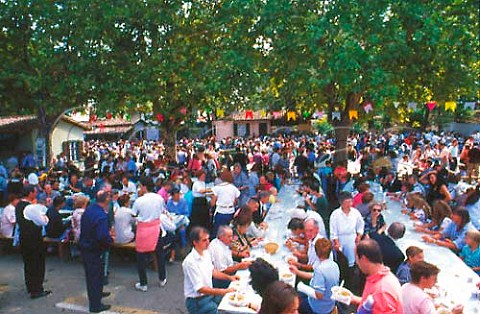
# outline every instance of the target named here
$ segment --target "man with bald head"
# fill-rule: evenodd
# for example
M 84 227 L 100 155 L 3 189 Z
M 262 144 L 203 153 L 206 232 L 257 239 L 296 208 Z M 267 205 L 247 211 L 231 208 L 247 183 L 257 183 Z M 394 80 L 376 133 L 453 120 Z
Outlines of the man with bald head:
M 374 240 L 379 244 L 383 257 L 383 261 L 384 265 L 389 267 L 392 272 L 395 273 L 400 265 L 405 259 L 403 252 L 399 249 L 395 242 L 397 240 L 403 237 L 405 233 L 405 224 L 398 222 L 394 222 L 388 227 L 387 231 L 388 235 L 384 234 L 373 233 L 370 237 Z

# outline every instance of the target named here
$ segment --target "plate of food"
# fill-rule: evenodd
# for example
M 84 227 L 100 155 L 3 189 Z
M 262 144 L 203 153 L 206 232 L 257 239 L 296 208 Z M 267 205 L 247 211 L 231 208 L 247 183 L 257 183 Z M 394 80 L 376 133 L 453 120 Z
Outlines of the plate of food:
M 238 307 L 243 307 L 247 305 L 248 303 L 245 294 L 237 292 L 230 292 L 232 293 L 228 293 L 226 296 L 228 300 L 229 304 Z
M 265 252 L 271 255 L 275 254 L 277 251 L 279 247 L 279 244 L 275 242 L 269 242 L 264 245 Z
M 349 305 L 351 301 L 352 297 L 353 294 L 347 289 L 343 287 L 339 286 L 335 286 L 331 288 L 332 294 L 332 299 L 333 299 L 339 302 Z
M 287 264 L 288 263 L 291 261 L 297 262 L 298 260 L 298 258 L 296 256 L 292 255 L 288 255 L 284 257 L 284 260 Z
M 295 282 L 295 275 L 290 272 L 280 273 L 280 280 L 292 286 L 294 286 Z

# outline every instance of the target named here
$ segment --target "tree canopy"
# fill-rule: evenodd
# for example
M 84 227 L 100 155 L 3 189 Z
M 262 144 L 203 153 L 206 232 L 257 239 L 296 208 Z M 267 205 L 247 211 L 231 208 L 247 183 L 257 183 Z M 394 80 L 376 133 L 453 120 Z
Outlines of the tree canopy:
M 310 111 L 325 110 L 330 118 L 333 111 L 341 112 L 341 124 L 350 125 L 349 110 L 357 110 L 369 102 L 373 107 L 371 114 L 360 110 L 360 119 L 370 119 L 373 114 L 387 114 L 394 119 L 401 119 L 408 115 L 407 103 L 413 101 L 421 104 L 433 100 L 443 102 L 463 97 L 478 98 L 480 72 L 479 53 L 479 27 L 477 1 L 471 0 L 401 1 L 319 0 L 253 0 L 249 1 L 207 0 L 192 1 L 154 0 L 134 0 L 122 3 L 112 0 L 72 0 L 54 1 L 12 0 L 0 2 L 0 98 L 1 114 L 35 112 L 58 114 L 68 108 L 94 103 L 98 111 L 124 111 L 148 108 L 163 121 L 162 126 L 171 131 L 196 110 L 221 108 L 227 111 L 245 108 L 275 110 L 283 108 Z M 394 102 L 400 102 L 400 110 L 393 106 Z

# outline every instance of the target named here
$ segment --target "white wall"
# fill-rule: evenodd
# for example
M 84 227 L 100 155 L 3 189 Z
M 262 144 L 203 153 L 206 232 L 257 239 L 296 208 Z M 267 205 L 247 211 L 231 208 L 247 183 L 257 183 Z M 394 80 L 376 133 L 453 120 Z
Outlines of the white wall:
M 480 130 L 480 124 L 476 123 L 459 123 L 454 122 L 443 125 L 442 130 L 448 132 L 457 132 L 465 136 L 468 136 Z
M 63 120 L 60 120 L 57 125 L 54 129 L 51 136 L 52 144 L 52 157 L 55 157 L 63 151 L 63 142 L 68 141 L 84 141 L 83 129 L 73 124 L 68 123 Z

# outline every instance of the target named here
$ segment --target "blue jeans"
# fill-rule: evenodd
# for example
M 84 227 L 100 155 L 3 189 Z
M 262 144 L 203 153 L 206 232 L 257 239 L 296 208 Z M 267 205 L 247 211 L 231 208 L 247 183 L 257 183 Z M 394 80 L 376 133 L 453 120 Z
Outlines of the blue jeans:
M 156 247 L 155 252 L 157 256 L 158 264 L 158 277 L 160 281 L 166 279 L 166 262 L 165 251 L 164 247 L 166 243 L 166 237 L 159 237 Z M 137 252 L 137 267 L 140 283 L 142 285 L 147 285 L 148 280 L 147 279 L 146 269 L 147 265 L 147 260 L 151 252 L 143 253 Z
M 215 238 L 217 234 L 218 228 L 222 225 L 229 225 L 231 220 L 232 220 L 234 214 L 226 214 L 216 213 L 214 217 L 213 231 L 212 232 L 211 238 Z
M 218 314 L 218 306 L 221 301 L 222 296 L 216 296 L 209 295 L 198 298 L 186 298 L 186 308 L 190 314 Z

